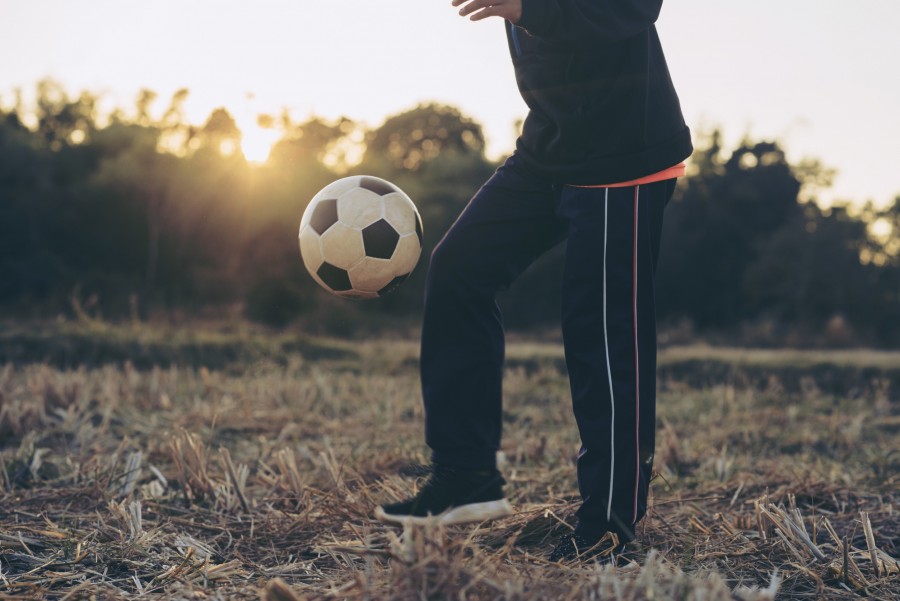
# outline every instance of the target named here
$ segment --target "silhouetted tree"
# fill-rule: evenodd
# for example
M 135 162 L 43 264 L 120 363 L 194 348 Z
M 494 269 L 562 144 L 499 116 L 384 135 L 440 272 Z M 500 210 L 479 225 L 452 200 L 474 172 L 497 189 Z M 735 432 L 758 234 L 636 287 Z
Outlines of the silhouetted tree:
M 697 171 L 685 181 L 668 208 L 665 221 L 658 279 L 663 316 L 690 316 L 700 327 L 722 327 L 752 316 L 742 281 L 747 270 L 782 227 L 803 228 L 803 210 L 797 199 L 802 184 L 792 171 L 781 149 L 775 144 L 745 142 L 726 159 L 721 158 L 715 136 L 712 146 L 696 151 L 694 163 Z
M 131 112 L 117 110 L 100 126 L 94 96 L 85 92 L 74 99 L 53 81 L 43 81 L 31 110 L 18 103 L 0 114 L 0 305 L 36 314 L 63 309 L 74 291 L 96 299 L 96 306 L 113 315 L 127 312 L 129 297 L 139 292 L 142 309 L 243 305 L 247 317 L 279 327 L 298 318 L 308 329 L 348 333 L 386 323 L 417 324 L 430 252 L 496 165 L 487 159 L 481 126 L 452 106 L 424 104 L 388 118 L 372 131 L 349 119 L 293 121 L 286 111 L 280 117 L 260 116 L 261 125 L 280 129 L 282 136 L 264 166 L 249 166 L 240 149 L 241 133 L 227 109 L 215 109 L 200 127 L 184 121 L 185 88 L 176 92 L 161 111 L 155 112 L 156 93 L 142 89 Z M 813 159 L 791 164 L 777 142 L 745 140 L 730 154 L 723 149 L 719 132 L 713 132 L 697 150 L 667 212 L 658 279 L 659 314 L 664 321 L 688 320 L 702 330 L 735 332 L 742 324 L 765 321 L 814 333 L 828 323 L 843 323 L 862 339 L 896 347 L 900 340 L 900 199 L 885 208 L 821 207 L 815 203 L 816 192 L 829 186 L 834 172 Z M 330 297 L 304 271 L 297 247 L 298 223 L 311 197 L 326 184 L 346 174 L 371 174 L 393 181 L 407 192 L 421 211 L 425 228 L 423 256 L 411 279 L 380 301 L 359 303 Z M 538 260 L 500 301 L 512 327 L 554 326 L 558 323 L 559 275 L 565 247 L 561 246 Z
M 396 170 L 417 171 L 425 164 L 439 157 L 443 158 L 448 154 L 456 153 L 468 155 L 484 156 L 485 140 L 481 126 L 455 108 L 439 104 L 426 104 L 388 118 L 383 125 L 371 133 L 366 142 L 366 153 L 363 163 L 372 165 L 387 162 Z

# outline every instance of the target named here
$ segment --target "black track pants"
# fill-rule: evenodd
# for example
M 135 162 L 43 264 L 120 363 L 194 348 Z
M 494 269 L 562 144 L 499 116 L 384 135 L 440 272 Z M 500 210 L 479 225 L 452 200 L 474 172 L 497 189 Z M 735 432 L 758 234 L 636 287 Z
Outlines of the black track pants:
M 583 503 L 578 513 L 580 530 L 601 533 L 609 529 L 631 539 L 635 525 L 645 513 L 655 440 L 655 396 L 656 340 L 654 281 L 664 209 L 674 189 L 674 180 L 622 188 L 579 188 L 554 185 L 531 172 L 513 155 L 478 192 L 432 254 L 427 281 L 421 348 L 421 374 L 426 416 L 426 440 L 437 463 L 472 469 L 493 467 L 500 444 L 504 334 L 501 315 L 495 299 L 536 258 L 563 240 L 567 243 L 563 283 L 562 326 L 574 411 L 582 442 L 577 464 L 578 480 Z

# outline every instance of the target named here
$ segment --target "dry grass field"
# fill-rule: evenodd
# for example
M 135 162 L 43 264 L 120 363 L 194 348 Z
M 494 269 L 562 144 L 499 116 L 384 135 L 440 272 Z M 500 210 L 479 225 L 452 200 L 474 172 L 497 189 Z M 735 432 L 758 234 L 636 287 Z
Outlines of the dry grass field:
M 201 333 L 116 329 L 95 324 L 89 327 L 4 328 L 0 347 L 0 599 L 469 599 L 713 599 L 900 599 L 900 353 L 765 351 L 674 347 L 661 352 L 656 470 L 649 514 L 640 529 L 632 560 L 618 567 L 551 564 L 545 559 L 556 537 L 568 530 L 577 503 L 574 462 L 578 442 L 558 345 L 518 342 L 509 348 L 502 463 L 515 516 L 480 526 L 400 530 L 377 523 L 371 517 L 374 504 L 406 495 L 422 477 L 426 461 L 414 342 L 370 340 L 359 344 L 238 332 Z

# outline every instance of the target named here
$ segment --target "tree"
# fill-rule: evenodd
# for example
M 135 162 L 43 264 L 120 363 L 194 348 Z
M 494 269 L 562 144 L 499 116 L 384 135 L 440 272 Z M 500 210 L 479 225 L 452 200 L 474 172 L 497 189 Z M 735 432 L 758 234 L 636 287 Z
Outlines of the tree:
M 119 133 L 130 143 L 118 153 L 104 158 L 93 178 L 93 184 L 103 187 L 109 187 L 135 202 L 139 202 L 145 208 L 146 224 L 146 261 L 144 273 L 144 299 L 151 299 L 156 287 L 159 263 L 160 243 L 166 218 L 166 211 L 173 205 L 174 199 L 172 181 L 179 162 L 176 156 L 156 150 L 160 131 L 153 127 L 133 125 L 127 126 Z
M 34 106 L 0 110 L 0 304 L 60 311 L 76 288 L 99 298 L 104 308 L 123 315 L 130 294 L 142 290 L 141 307 L 193 309 L 243 302 L 247 316 L 279 327 L 299 317 L 312 329 L 341 329 L 344 333 L 382 323 L 417 324 L 429 254 L 496 165 L 485 157 L 482 127 L 455 108 L 438 104 L 421 105 L 390 117 L 370 132 L 351 119 L 293 121 L 286 111 L 280 117 L 260 116 L 261 124 L 282 129 L 282 136 L 265 165 L 249 165 L 240 151 L 241 133 L 226 108 L 215 109 L 199 127 L 185 122 L 183 107 L 189 91 L 179 89 L 160 112 L 153 111 L 158 95 L 143 89 L 131 111 L 117 110 L 99 126 L 94 95 L 69 96 L 57 83 L 44 81 Z M 697 150 L 667 212 L 658 278 L 659 313 L 663 320 L 688 319 L 706 331 L 733 330 L 744 323 L 765 320 L 814 332 L 837 316 L 863 337 L 884 345 L 896 345 L 900 335 L 900 200 L 884 208 L 819 207 L 815 202 L 816 191 L 828 187 L 834 172 L 813 159 L 790 164 L 778 142 L 744 140 L 730 153 L 722 148 L 721 135 L 714 131 Z M 424 247 L 419 267 L 399 290 L 374 303 L 349 303 L 328 297 L 304 271 L 297 248 L 298 221 L 313 195 L 332 180 L 347 174 L 371 174 L 393 181 L 411 196 L 424 220 Z M 523 274 L 500 303 L 514 328 L 558 323 L 559 277 L 564 248 L 548 252 Z
M 386 162 L 395 170 L 418 171 L 422 166 L 439 157 L 443 158 L 454 153 L 484 157 L 485 141 L 481 126 L 454 107 L 438 104 L 424 104 L 389 118 L 367 138 L 364 164 L 374 164 Z
M 779 146 L 774 143 L 745 141 L 724 161 L 719 152 L 718 135 L 714 133 L 710 147 L 698 151 L 694 162 L 698 170 L 682 183 L 668 209 L 665 221 L 658 282 L 661 300 L 661 314 L 668 317 L 688 316 L 702 327 L 724 327 L 752 317 L 753 312 L 742 285 L 744 274 L 781 227 L 803 227 L 803 209 L 797 199 L 802 183 L 793 172 Z
M 71 143 L 80 143 L 88 139 L 95 128 L 97 97 L 84 91 L 75 101 L 70 99 L 61 84 L 50 79 L 38 81 L 35 115 L 37 119 L 37 134 L 50 149 L 56 151 Z
M 841 316 L 857 326 L 865 326 L 866 316 L 878 311 L 877 298 L 872 295 L 872 269 L 860 262 L 860 250 L 866 242 L 866 224 L 850 215 L 844 206 L 823 211 L 813 204 L 800 227 L 785 224 L 758 249 L 756 258 L 747 268 L 742 277 L 741 289 L 748 315 L 754 317 L 763 315 L 778 322 L 805 326 L 811 330 L 820 327 L 836 314 Z

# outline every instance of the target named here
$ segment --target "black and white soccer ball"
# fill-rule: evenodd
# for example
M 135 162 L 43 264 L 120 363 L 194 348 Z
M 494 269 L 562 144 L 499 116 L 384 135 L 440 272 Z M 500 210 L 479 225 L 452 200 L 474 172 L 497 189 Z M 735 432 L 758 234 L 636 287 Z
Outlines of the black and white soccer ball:
M 305 266 L 316 282 L 335 295 L 352 298 L 377 298 L 393 290 L 410 275 L 418 261 L 422 246 L 423 228 L 421 218 L 414 204 L 402 190 L 390 182 L 371 176 L 351 176 L 332 182 L 313 197 L 302 217 L 299 234 L 300 251 Z

